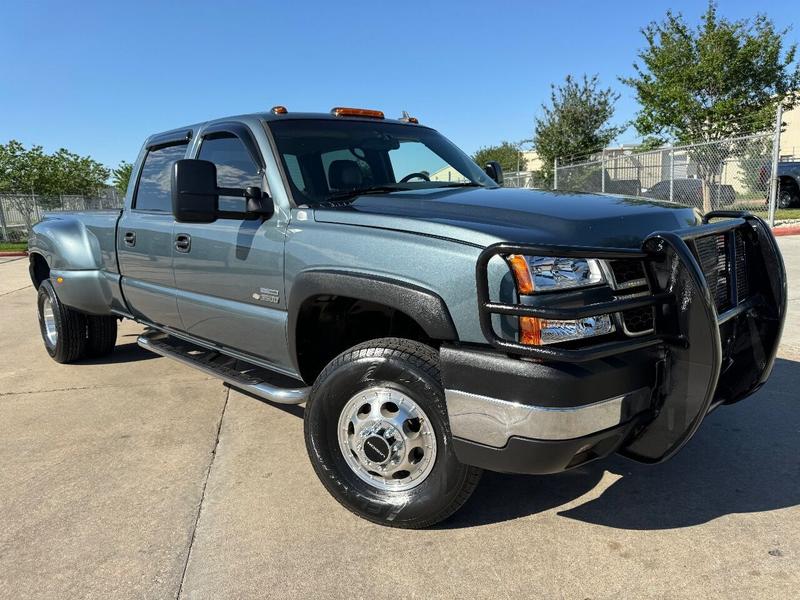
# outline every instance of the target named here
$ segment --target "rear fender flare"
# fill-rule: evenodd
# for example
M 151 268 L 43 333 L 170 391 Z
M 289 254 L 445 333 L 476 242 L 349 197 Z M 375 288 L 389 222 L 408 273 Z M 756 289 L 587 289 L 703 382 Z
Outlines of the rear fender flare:
M 102 268 L 102 258 L 99 240 L 79 220 L 72 218 L 50 217 L 34 226 L 29 243 L 30 253 L 41 255 L 47 263 L 50 269 L 59 270 L 97 270 Z

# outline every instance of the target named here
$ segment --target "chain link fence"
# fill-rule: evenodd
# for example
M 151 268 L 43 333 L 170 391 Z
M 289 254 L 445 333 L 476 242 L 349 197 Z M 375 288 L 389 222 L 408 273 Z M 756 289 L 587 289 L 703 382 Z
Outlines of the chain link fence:
M 518 172 L 508 172 L 503 174 L 503 186 L 513 188 L 541 188 L 545 187 L 545 182 L 538 171 L 520 171 Z
M 46 212 L 89 210 L 118 209 L 122 208 L 123 198 L 114 188 L 108 188 L 96 196 L 70 195 L 49 196 L 32 193 L 6 193 L 0 194 L 0 241 L 19 242 L 26 241 L 33 225 L 40 221 Z
M 672 201 L 696 207 L 704 212 L 721 209 L 742 209 L 767 217 L 776 139 L 773 134 L 759 134 L 696 144 L 669 147 L 643 152 L 627 149 L 606 149 L 592 160 L 573 164 L 557 165 L 555 169 L 554 189 L 634 196 L 657 200 Z

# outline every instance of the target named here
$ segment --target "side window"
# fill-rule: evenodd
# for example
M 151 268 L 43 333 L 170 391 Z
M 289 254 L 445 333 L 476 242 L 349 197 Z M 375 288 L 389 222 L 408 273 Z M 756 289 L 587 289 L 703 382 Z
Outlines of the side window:
M 197 159 L 213 162 L 217 169 L 217 185 L 221 187 L 244 188 L 251 186 L 262 187 L 263 183 L 259 167 L 254 160 L 241 140 L 231 134 L 217 135 L 203 139 Z M 225 211 L 244 211 L 244 198 L 220 196 L 219 203 L 219 209 Z
M 136 192 L 133 207 L 139 210 L 149 210 L 171 212 L 171 169 L 174 162 L 185 157 L 186 144 L 180 144 L 155 149 L 148 151 L 143 165 Z

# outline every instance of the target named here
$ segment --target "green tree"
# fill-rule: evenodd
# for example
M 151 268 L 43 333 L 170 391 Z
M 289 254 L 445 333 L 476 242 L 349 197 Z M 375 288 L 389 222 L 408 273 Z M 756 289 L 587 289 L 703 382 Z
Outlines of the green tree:
M 112 184 L 116 189 L 123 197 L 126 194 L 129 182 L 131 177 L 133 165 L 125 161 L 121 161 L 116 169 L 112 169 Z
M 493 161 L 499 162 L 504 172 L 509 172 L 522 171 L 526 170 L 526 160 L 517 145 L 507 141 L 502 141 L 499 145 L 489 146 L 479 148 L 472 158 L 477 164 L 483 168 L 488 162 Z
M 620 79 L 633 88 L 641 107 L 633 123 L 640 135 L 652 135 L 684 143 L 715 140 L 738 135 L 768 130 L 774 122 L 777 103 L 783 101 L 788 109 L 798 101 L 792 92 L 800 86 L 800 65 L 794 64 L 796 48 L 794 44 L 784 50 L 784 37 L 788 30 L 778 30 L 766 16 L 758 15 L 751 20 L 730 21 L 718 16 L 716 4 L 711 1 L 698 26 L 693 27 L 686 23 L 681 14 L 668 11 L 663 23 L 652 22 L 642 30 L 647 45 L 638 55 L 642 64 L 634 63 L 635 76 Z
M 562 85 L 552 85 L 549 105 L 542 105 L 542 113 L 535 121 L 533 142 L 538 155 L 543 161 L 542 176 L 548 185 L 552 183 L 554 159 L 580 156 L 599 151 L 624 130 L 625 126 L 611 126 L 610 122 L 614 114 L 614 105 L 620 96 L 610 88 L 600 88 L 598 76 L 589 77 L 584 75 L 580 80 L 568 75 Z
M 799 100 L 793 92 L 800 86 L 800 66 L 794 63 L 796 46 L 783 47 L 786 30 L 779 30 L 765 15 L 757 15 L 752 19 L 731 21 L 719 16 L 715 2 L 710 2 L 698 26 L 689 26 L 681 14 L 668 11 L 662 23 L 652 22 L 642 30 L 647 45 L 638 54 L 641 64 L 634 63 L 635 76 L 620 79 L 633 88 L 641 107 L 634 121 L 638 133 L 680 143 L 712 141 L 769 130 L 773 125 L 778 102 L 783 102 L 786 108 L 792 108 Z M 710 191 L 720 175 L 724 163 L 733 149 L 731 143 L 697 147 L 689 153 L 704 183 L 703 202 L 705 211 L 712 208 Z
M 40 146 L 33 146 L 28 150 L 17 139 L 0 146 L 0 193 L 4 193 L 11 203 L 23 215 L 28 232 L 36 216 L 37 202 L 45 208 L 53 208 L 59 205 L 59 195 L 71 194 L 88 196 L 97 195 L 104 187 L 110 171 L 101 164 L 88 156 L 80 156 L 63 148 L 52 154 L 46 154 Z

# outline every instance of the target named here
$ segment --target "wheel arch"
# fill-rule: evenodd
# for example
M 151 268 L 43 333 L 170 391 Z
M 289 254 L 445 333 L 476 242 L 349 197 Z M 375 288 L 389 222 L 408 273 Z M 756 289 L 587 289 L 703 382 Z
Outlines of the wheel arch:
M 783 175 L 779 175 L 778 178 L 780 189 L 784 186 L 788 189 L 792 188 L 799 192 L 800 192 L 800 176 L 792 174 L 785 174 Z
M 50 274 L 50 267 L 45 257 L 40 252 L 29 252 L 29 273 L 32 283 L 37 291 L 43 281 L 49 278 Z
M 381 275 L 333 269 L 313 269 L 302 272 L 295 278 L 289 295 L 287 333 L 289 354 L 298 372 L 303 373 L 302 362 L 299 350 L 298 334 L 308 303 L 322 297 L 342 298 L 359 301 L 398 312 L 412 321 L 428 339 L 438 341 L 458 341 L 458 335 L 448 308 L 443 299 L 433 291 L 405 281 L 385 277 Z

